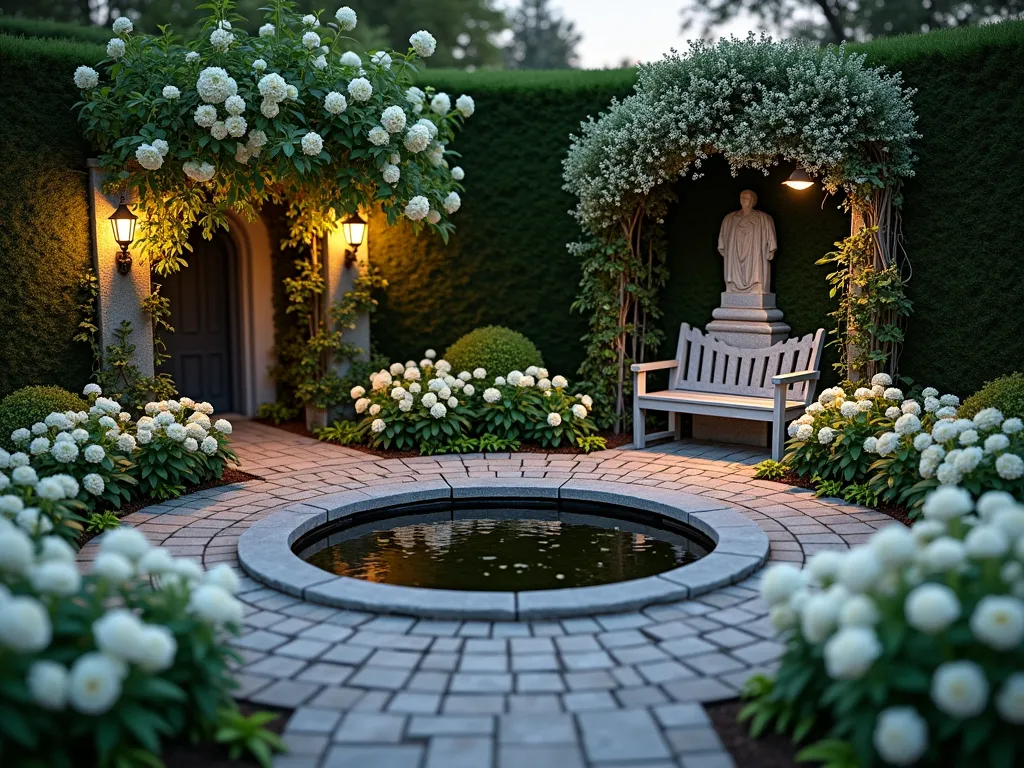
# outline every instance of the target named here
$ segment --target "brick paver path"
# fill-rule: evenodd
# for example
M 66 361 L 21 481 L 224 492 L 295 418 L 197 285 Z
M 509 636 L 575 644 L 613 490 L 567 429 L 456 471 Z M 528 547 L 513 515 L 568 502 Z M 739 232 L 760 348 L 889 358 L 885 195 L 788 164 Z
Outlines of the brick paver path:
M 274 763 L 281 768 L 575 768 L 583 766 L 721 768 L 732 765 L 700 704 L 734 697 L 750 674 L 770 669 L 781 651 L 757 593 L 757 576 L 691 600 L 630 613 L 542 622 L 436 621 L 342 610 L 304 602 L 243 577 L 241 597 L 247 608 L 245 632 L 234 642 L 245 660 L 239 671 L 239 699 L 297 709 L 285 732 L 291 752 Z M 530 453 L 473 455 L 384 460 L 251 422 L 238 421 L 233 437 L 244 470 L 266 479 L 199 492 L 125 517 L 178 556 L 237 564 L 236 544 L 244 529 L 277 509 L 316 496 L 383 483 L 406 483 L 457 476 L 579 478 L 638 484 L 710 496 L 731 504 L 764 529 L 772 540 L 771 559 L 801 562 L 817 550 L 854 544 L 892 520 L 879 513 L 833 500 L 815 499 L 809 491 L 753 479 L 752 465 L 765 457 L 755 449 L 685 441 L 641 450 L 611 450 L 584 456 Z M 95 548 L 86 546 L 81 556 L 90 559 Z

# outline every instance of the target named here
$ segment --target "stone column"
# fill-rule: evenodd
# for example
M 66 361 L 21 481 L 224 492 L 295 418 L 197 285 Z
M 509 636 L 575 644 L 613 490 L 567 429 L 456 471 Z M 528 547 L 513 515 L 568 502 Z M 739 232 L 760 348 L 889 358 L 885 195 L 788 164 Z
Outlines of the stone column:
M 102 186 L 105 178 L 100 171 L 96 160 L 90 158 L 88 162 L 90 189 L 90 205 L 92 236 L 93 266 L 98 279 L 99 291 L 97 306 L 100 345 L 105 360 L 107 346 L 116 343 L 115 333 L 125 319 L 131 323 L 133 330 L 130 340 L 135 345 L 134 362 L 143 376 L 154 376 L 152 325 L 148 316 L 141 311 L 140 302 L 151 292 L 151 279 L 148 261 L 141 259 L 137 253 L 132 253 L 134 261 L 130 272 L 124 276 L 117 271 L 116 257 L 121 251 L 114 239 L 109 217 L 118 206 L 119 195 L 109 196 L 102 193 Z

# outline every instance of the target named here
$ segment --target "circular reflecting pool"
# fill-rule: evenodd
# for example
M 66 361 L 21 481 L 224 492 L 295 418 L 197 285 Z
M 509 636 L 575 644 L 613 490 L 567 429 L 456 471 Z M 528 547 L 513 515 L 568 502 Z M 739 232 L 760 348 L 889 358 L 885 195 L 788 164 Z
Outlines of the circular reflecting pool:
M 663 518 L 652 528 L 652 516 L 623 507 L 575 502 L 548 503 L 475 500 L 471 502 L 414 505 L 375 512 L 372 519 L 363 516 L 311 532 L 294 545 L 298 555 L 315 566 L 338 575 L 394 585 L 463 590 L 520 591 L 597 585 L 651 576 L 700 559 L 714 547 L 706 536 L 687 526 Z

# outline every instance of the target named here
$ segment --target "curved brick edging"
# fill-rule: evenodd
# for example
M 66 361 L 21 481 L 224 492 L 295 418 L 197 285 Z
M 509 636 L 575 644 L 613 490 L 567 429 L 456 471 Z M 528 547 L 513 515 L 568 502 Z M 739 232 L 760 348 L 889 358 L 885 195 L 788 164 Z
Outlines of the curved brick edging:
M 457 478 L 419 482 L 413 488 L 378 486 L 328 495 L 289 506 L 252 525 L 238 540 L 239 563 L 246 573 L 273 588 L 308 601 L 335 607 L 442 619 L 527 620 L 613 613 L 690 598 L 742 580 L 763 565 L 769 555 L 769 538 L 758 526 L 729 506 L 717 500 L 673 491 L 605 481 L 530 479 Z M 329 574 L 297 557 L 291 546 L 307 532 L 357 513 L 403 504 L 446 499 L 503 497 L 585 500 L 630 507 L 687 524 L 713 539 L 716 549 L 699 561 L 651 577 L 597 586 L 516 592 L 482 592 L 417 588 L 375 583 Z

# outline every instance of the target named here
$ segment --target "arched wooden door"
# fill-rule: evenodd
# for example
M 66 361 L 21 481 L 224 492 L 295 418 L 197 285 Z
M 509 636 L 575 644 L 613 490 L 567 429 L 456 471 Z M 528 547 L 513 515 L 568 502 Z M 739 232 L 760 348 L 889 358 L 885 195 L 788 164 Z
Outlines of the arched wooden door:
M 180 395 L 199 401 L 208 401 L 221 413 L 235 411 L 240 403 L 237 389 L 239 378 L 236 371 L 237 355 L 237 269 L 235 248 L 228 234 L 220 229 L 211 241 L 205 239 L 194 229 L 189 241 L 194 251 L 187 255 L 188 266 L 163 280 L 161 293 L 170 300 L 172 333 L 163 335 L 171 359 L 160 369 L 171 373 Z

